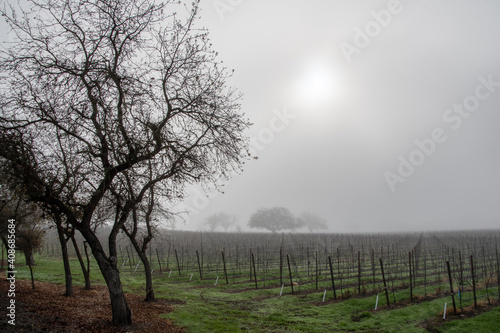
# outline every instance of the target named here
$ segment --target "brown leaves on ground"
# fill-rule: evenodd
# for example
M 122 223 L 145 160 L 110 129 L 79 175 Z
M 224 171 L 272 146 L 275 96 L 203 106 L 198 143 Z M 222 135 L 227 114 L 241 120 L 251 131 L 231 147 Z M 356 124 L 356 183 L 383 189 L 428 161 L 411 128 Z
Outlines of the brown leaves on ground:
M 111 310 L 108 292 L 106 286 L 95 286 L 90 290 L 85 290 L 79 286 L 74 288 L 74 297 L 64 297 L 65 289 L 64 285 L 41 282 L 35 282 L 36 289 L 32 290 L 30 281 L 16 280 L 16 291 L 15 295 L 16 307 L 16 327 L 7 324 L 7 317 L 5 313 L 9 300 L 7 296 L 8 284 L 4 277 L 0 282 L 0 331 L 5 332 L 98 332 L 106 333 L 117 332 L 183 332 L 182 328 L 174 326 L 169 320 L 160 318 L 160 314 L 171 312 L 173 309 L 166 300 L 159 300 L 155 302 L 144 302 L 144 295 L 126 294 L 127 301 L 132 313 L 133 326 L 119 328 L 111 324 Z

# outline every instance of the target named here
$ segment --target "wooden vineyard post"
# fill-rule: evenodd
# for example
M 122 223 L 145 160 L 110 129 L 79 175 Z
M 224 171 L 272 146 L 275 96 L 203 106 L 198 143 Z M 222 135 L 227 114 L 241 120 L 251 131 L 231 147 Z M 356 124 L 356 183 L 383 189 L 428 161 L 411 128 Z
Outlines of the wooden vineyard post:
M 497 279 L 498 293 L 498 297 L 500 301 L 500 263 L 499 259 L 498 250 L 499 249 L 495 248 L 496 258 L 496 262 L 497 268 L 496 266 L 497 274 Z
M 427 296 L 427 254 L 424 254 L 424 295 Z
M 471 270 L 472 281 L 473 289 L 474 306 L 477 310 L 477 305 L 476 290 L 476 286 L 474 272 L 473 256 L 471 254 L 470 258 Z
M 249 254 L 250 252 L 249 261 L 249 280 L 252 281 L 252 254 L 252 250 L 250 247 Z
M 254 275 L 255 285 L 256 289 L 258 289 L 257 278 L 256 274 L 255 261 L 253 251 L 251 254 L 251 258 L 252 262 Z
M 289 256 L 287 253 L 287 260 L 289 271 L 290 285 L 291 283 L 292 296 L 294 293 L 293 283 L 291 267 L 290 262 Z
M 184 261 L 184 255 L 185 251 L 184 250 L 184 246 L 182 246 L 181 249 L 181 262 L 180 260 L 181 264 L 180 269 L 184 267 L 186 268 L 186 274 L 188 274 L 188 267 L 187 263 L 185 266 Z
M 463 312 L 462 301 L 462 293 L 464 289 L 463 270 L 463 266 L 461 254 L 461 252 L 459 249 L 459 267 L 460 271 L 459 290 L 459 300 L 460 308 Z
M 413 250 L 412 249 L 411 254 L 413 269 L 412 268 L 413 276 L 413 286 L 416 287 L 416 283 L 415 272 L 417 272 L 416 260 L 415 255 L 415 251 Z
M 371 250 L 371 256 L 372 272 L 373 281 L 374 287 L 376 282 L 375 275 L 375 253 L 373 247 Z
M 178 254 L 176 249 L 174 249 L 174 251 L 176 259 L 178 270 L 179 274 L 179 278 L 181 275 L 181 267 L 179 263 L 179 261 Z
M 222 256 L 223 264 L 224 271 L 226 282 L 226 284 L 230 284 L 228 282 L 228 277 L 226 268 L 226 264 L 225 260 L 224 251 L 221 252 Z
M 386 281 L 383 266 L 382 258 L 380 258 L 381 273 L 382 275 L 384 287 L 386 298 L 387 303 L 388 307 L 390 305 L 388 291 L 386 283 Z
M 335 301 L 337 299 L 335 287 L 333 272 L 333 269 L 331 261 L 331 257 L 329 255 L 328 260 L 329 258 L 329 264 L 331 276 L 332 286 L 334 297 Z
M 280 249 L 280 284 L 283 285 L 283 247 L 281 244 Z
M 488 304 L 490 304 L 490 300 L 488 286 L 487 270 L 486 265 L 486 257 L 485 253 L 484 244 L 482 247 L 483 265 L 483 271 L 484 281 L 486 293 Z
M 409 252 L 409 276 L 410 294 L 410 299 L 412 303 L 413 301 L 413 291 L 412 274 L 412 254 L 413 253 Z
M 463 290 L 463 283 L 464 285 L 463 278 L 463 266 L 461 254 L 461 251 L 459 251 L 459 260 L 460 274 L 459 289 L 462 290 Z
M 451 272 L 450 265 L 449 261 L 446 261 L 447 268 L 449 280 L 450 285 L 450 289 L 452 300 L 453 307 L 454 313 L 455 316 L 457 314 L 455 301 L 454 294 L 453 286 L 452 281 L 452 277 Z
M 309 247 L 306 248 L 307 264 L 307 275 L 310 276 L 310 264 L 309 251 Z
M 156 253 L 159 266 L 160 274 L 162 274 L 162 270 L 160 257 L 159 255 L 158 248 L 154 249 L 156 250 Z
M 169 263 L 170 255 L 171 245 L 173 244 L 169 243 L 169 245 L 167 253 L 167 261 L 166 263 L 168 268 L 170 265 L 170 261 Z
M 196 250 L 197 260 L 199 271 L 200 276 L 200 280 L 204 279 L 202 277 L 202 269 L 201 265 L 200 258 L 198 250 Z
M 316 274 L 316 290 L 318 290 L 318 277 L 319 279 L 318 274 L 318 251 L 316 251 L 316 263 L 315 261 L 316 265 L 316 269 L 315 274 L 316 272 L 315 276 Z
M 360 256 L 360 252 L 359 250 L 357 254 L 358 264 L 358 294 L 361 294 L 361 265 Z
M 337 248 L 337 269 L 338 275 L 340 282 L 340 286 L 341 296 L 343 296 L 343 291 L 342 276 L 340 268 L 340 251 L 338 246 Z

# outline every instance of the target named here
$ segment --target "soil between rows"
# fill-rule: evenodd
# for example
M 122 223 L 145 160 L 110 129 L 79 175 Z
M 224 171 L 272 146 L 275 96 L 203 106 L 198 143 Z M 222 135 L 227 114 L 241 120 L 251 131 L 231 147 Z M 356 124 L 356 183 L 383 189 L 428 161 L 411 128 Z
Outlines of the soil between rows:
M 0 282 L 0 332 L 99 332 L 103 333 L 120 332 L 185 332 L 182 328 L 173 325 L 169 320 L 160 318 L 160 314 L 173 311 L 172 307 L 168 301 L 160 300 L 150 303 L 143 302 L 144 296 L 132 294 L 126 294 L 127 301 L 132 312 L 134 324 L 130 327 L 120 328 L 111 325 L 111 311 L 108 291 L 105 286 L 95 286 L 90 290 L 85 290 L 79 286 L 74 288 L 74 297 L 64 297 L 65 289 L 63 285 L 35 281 L 35 290 L 32 290 L 31 281 L 21 280 L 16 280 L 15 285 L 16 289 L 15 294 L 16 317 L 15 326 L 8 324 L 7 309 L 10 299 L 7 294 L 10 285 L 3 276 Z

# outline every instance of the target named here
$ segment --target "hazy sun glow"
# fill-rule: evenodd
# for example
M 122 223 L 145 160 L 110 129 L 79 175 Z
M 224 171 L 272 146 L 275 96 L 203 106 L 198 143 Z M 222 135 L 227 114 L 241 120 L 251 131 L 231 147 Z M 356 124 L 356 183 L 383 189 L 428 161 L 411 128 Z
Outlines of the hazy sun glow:
M 295 97 L 298 103 L 304 106 L 315 107 L 322 106 L 336 98 L 338 94 L 338 86 L 336 81 L 335 74 L 331 67 L 327 64 L 318 61 L 316 62 L 312 62 L 304 67 L 297 77 L 294 92 Z

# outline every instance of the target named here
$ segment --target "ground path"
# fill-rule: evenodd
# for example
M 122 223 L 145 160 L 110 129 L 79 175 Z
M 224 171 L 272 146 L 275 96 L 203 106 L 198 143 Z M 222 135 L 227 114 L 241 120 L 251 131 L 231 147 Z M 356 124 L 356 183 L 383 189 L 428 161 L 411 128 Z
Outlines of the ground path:
M 16 326 L 8 325 L 6 312 L 9 300 L 7 293 L 9 285 L 3 276 L 0 283 L 0 332 L 100 332 L 104 333 L 113 332 L 183 332 L 183 329 L 175 326 L 168 320 L 159 318 L 160 314 L 173 311 L 171 305 L 165 300 L 149 303 L 143 302 L 144 296 L 132 294 L 126 294 L 127 300 L 133 314 L 134 325 L 125 329 L 119 329 L 111 325 L 111 311 L 108 293 L 105 286 L 95 286 L 90 290 L 85 290 L 79 286 L 74 287 L 75 297 L 64 297 L 65 287 L 61 285 L 35 281 L 36 290 L 32 290 L 30 281 L 22 280 L 16 280 Z

